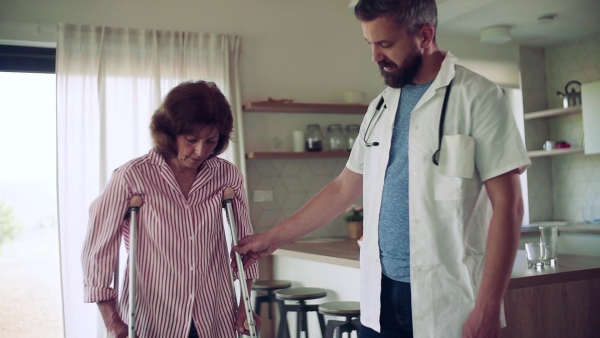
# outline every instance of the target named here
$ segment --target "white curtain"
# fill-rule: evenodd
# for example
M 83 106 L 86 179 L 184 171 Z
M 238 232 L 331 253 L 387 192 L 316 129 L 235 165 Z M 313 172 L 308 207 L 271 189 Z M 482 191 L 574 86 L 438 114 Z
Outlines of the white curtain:
M 83 240 L 86 232 L 89 205 L 104 187 L 114 169 L 129 160 L 147 153 L 152 145 L 149 131 L 150 117 L 168 91 L 182 81 L 203 79 L 215 82 L 230 102 L 234 115 L 234 135 L 228 151 L 222 155 L 245 172 L 239 73 L 240 37 L 230 35 L 132 29 L 60 24 L 57 48 L 57 129 L 59 222 L 65 337 L 70 338 L 95 337 L 97 328 L 103 326 L 99 319 L 96 304 L 83 304 L 83 288 L 80 258 Z

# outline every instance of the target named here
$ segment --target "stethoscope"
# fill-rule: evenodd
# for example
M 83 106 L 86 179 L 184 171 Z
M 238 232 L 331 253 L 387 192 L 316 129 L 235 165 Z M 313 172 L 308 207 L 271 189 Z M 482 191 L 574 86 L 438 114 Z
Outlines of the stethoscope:
M 384 99 L 385 98 L 381 97 L 376 107 L 376 109 L 370 120 L 363 138 L 366 147 L 370 147 L 379 146 L 379 142 L 376 141 L 372 142 L 368 142 L 369 138 L 373 132 L 382 114 L 383 110 L 387 109 L 387 107 L 384 103 Z M 441 148 L 441 141 L 443 136 L 443 132 L 448 98 L 450 93 L 452 82 L 454 80 L 451 80 L 446 89 L 441 113 L 440 118 L 438 132 L 438 149 L 434 153 L 432 157 L 432 161 L 436 166 L 439 164 L 439 160 Z M 372 123 L 373 123 L 373 128 L 370 128 Z M 380 108 L 383 106 L 383 109 Z

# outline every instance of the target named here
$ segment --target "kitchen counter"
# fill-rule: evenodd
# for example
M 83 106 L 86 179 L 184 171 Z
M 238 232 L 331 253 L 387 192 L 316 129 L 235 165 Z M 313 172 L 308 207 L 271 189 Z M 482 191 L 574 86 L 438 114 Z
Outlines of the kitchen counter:
M 597 317 L 600 312 L 600 257 L 563 254 L 559 253 L 556 266 L 538 270 L 528 269 L 524 250 L 518 250 L 504 303 L 507 327 L 502 329 L 501 336 L 505 338 L 519 337 L 572 338 L 600 337 L 600 322 Z M 297 241 L 283 246 L 274 252 L 276 279 L 289 279 L 302 286 L 316 286 L 326 288 L 332 295 L 322 301 L 343 300 L 358 300 L 359 280 L 359 246 L 355 240 L 334 238 L 318 238 Z M 585 226 L 576 230 L 585 230 Z M 341 286 L 347 289 L 340 290 Z M 340 284 L 340 280 L 346 281 Z
M 559 232 L 569 233 L 588 234 L 600 234 L 600 224 L 585 223 L 579 222 L 570 223 L 568 222 L 551 222 L 557 224 Z M 522 235 L 533 234 L 539 234 L 539 226 L 550 222 L 542 222 L 538 224 L 532 224 L 523 226 L 521 230 Z
M 556 267 L 546 267 L 539 271 L 532 269 L 528 269 L 524 250 L 518 250 L 513 269 L 509 288 L 519 288 L 593 278 L 600 278 L 600 257 L 559 254 Z M 350 267 L 359 268 L 359 247 L 356 240 L 344 238 L 317 238 L 297 241 L 283 246 L 273 253 L 277 255 Z

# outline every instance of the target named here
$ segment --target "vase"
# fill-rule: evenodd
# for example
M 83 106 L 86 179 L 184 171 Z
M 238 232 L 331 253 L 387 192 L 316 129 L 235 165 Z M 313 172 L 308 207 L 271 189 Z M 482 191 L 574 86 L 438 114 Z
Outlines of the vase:
M 349 238 L 354 239 L 359 239 L 363 234 L 363 221 L 350 221 L 352 222 L 347 222 L 348 231 L 349 235 Z

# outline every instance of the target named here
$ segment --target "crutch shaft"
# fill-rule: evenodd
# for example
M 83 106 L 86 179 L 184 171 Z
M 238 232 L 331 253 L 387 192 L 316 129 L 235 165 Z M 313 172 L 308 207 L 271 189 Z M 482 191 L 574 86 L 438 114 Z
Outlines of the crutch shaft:
M 135 332 L 136 326 L 136 305 L 135 301 L 136 297 L 136 268 L 137 234 L 137 216 L 139 209 L 142 204 L 142 198 L 138 195 L 134 195 L 130 201 L 130 221 L 129 262 L 129 313 L 128 338 L 135 338 L 136 336 Z
M 240 287 L 244 303 L 250 337 L 255 338 L 257 337 L 256 327 L 252 311 L 250 295 L 246 282 L 246 276 L 241 256 L 239 253 L 235 252 L 235 256 L 238 274 L 238 278 L 240 282 Z M 224 192 L 223 197 L 223 206 L 229 219 L 232 242 L 235 247 L 238 243 L 237 236 L 237 228 L 232 205 L 232 200 L 234 196 L 233 188 L 227 187 Z

